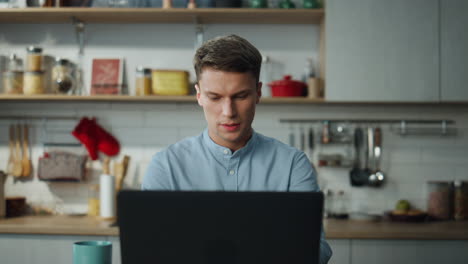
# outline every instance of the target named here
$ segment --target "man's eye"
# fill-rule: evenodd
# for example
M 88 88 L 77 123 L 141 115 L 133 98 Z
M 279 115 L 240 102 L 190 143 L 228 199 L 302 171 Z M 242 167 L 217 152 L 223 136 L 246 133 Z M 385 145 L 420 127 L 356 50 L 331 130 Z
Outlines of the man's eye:
M 221 98 L 219 97 L 209 97 L 210 100 L 215 101 L 219 100 Z
M 239 99 L 244 99 L 248 97 L 249 94 L 242 94 L 235 97 Z

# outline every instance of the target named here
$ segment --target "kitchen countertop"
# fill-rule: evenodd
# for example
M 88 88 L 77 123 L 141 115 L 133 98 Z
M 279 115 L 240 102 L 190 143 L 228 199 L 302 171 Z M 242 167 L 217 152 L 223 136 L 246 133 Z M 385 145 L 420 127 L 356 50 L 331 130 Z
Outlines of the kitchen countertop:
M 443 240 L 468 240 L 468 221 L 459 221 L 413 223 L 391 222 L 383 221 L 377 222 L 342 220 L 328 219 L 324 221 L 325 232 L 328 239 L 415 239 L 434 240 L 438 239 Z M 111 225 L 114 221 L 106 221 L 91 217 L 81 216 L 26 216 L 22 217 L 3 219 L 0 220 L 0 234 L 36 234 L 59 235 L 88 235 L 111 236 L 118 236 L 119 232 L 117 227 Z

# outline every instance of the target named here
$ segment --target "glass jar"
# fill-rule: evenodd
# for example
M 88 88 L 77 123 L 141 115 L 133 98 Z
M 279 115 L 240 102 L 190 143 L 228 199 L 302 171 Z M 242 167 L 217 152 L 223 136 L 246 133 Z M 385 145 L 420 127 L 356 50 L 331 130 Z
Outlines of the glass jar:
M 22 69 L 22 60 L 19 58 L 18 58 L 16 54 L 10 54 L 8 62 L 7 70 L 12 71 L 21 71 Z
M 43 69 L 43 59 L 42 48 L 33 46 L 31 46 L 27 48 L 27 60 L 26 67 L 25 71 L 31 71 L 29 72 L 36 71 L 42 71 Z
M 45 94 L 44 85 L 44 72 L 42 71 L 28 71 L 24 73 L 23 89 L 23 93 L 27 95 Z
M 68 60 L 57 57 L 55 63 L 54 67 L 52 69 L 52 88 L 55 93 L 63 94 L 67 94 L 71 93 L 74 89 L 75 85 L 75 81 L 72 75 L 72 70 L 70 62 Z
M 454 216 L 455 220 L 467 220 L 468 218 L 468 182 L 466 181 L 455 181 L 454 184 Z
M 21 71 L 6 71 L 2 73 L 3 75 L 3 82 L 4 92 L 7 94 L 23 94 L 23 72 Z
M 449 220 L 452 216 L 452 204 L 453 190 L 453 186 L 451 182 L 439 181 L 432 181 L 428 183 L 428 215 L 432 218 L 438 220 Z
M 147 68 L 143 68 L 142 66 L 138 66 L 136 70 L 136 94 L 137 96 L 150 95 L 152 90 L 151 83 L 151 69 Z
M 88 196 L 88 215 L 91 216 L 99 216 L 99 203 L 100 205 L 99 198 L 99 186 L 98 184 L 94 184 L 89 187 Z

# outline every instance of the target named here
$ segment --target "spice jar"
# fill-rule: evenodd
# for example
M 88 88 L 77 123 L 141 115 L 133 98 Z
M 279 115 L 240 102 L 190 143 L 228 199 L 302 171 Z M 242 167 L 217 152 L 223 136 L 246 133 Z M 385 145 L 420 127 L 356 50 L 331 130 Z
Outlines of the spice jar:
M 454 191 L 454 216 L 455 220 L 464 220 L 468 219 L 468 182 L 464 181 L 455 181 L 454 186 L 455 190 Z
M 42 71 L 43 57 L 42 52 L 42 48 L 33 46 L 31 46 L 27 48 L 27 58 L 26 71 Z
M 139 96 L 146 95 L 150 95 L 152 90 L 151 83 L 151 69 L 147 68 L 143 68 L 142 66 L 138 66 L 136 69 L 136 95 Z
M 72 71 L 70 62 L 68 60 L 57 57 L 55 61 L 55 65 L 52 69 L 52 88 L 55 93 L 66 94 L 72 92 L 74 88 L 75 81 L 72 75 Z
M 22 94 L 23 92 L 23 72 L 21 71 L 6 71 L 2 73 L 3 75 L 3 84 L 4 90 L 6 94 Z
M 28 95 L 43 94 L 45 93 L 44 88 L 44 72 L 42 71 L 28 71 L 24 73 L 23 92 L 24 94 Z
M 437 181 L 428 182 L 428 191 L 429 195 L 428 202 L 428 215 L 434 219 L 439 220 L 449 220 L 452 215 L 452 206 L 453 188 L 451 182 Z

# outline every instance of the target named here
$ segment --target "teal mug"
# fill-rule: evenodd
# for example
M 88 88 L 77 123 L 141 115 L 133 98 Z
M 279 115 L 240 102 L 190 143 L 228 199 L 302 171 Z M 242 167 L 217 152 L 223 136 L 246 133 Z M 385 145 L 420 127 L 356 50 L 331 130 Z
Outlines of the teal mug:
M 73 248 L 73 264 L 112 264 L 112 243 L 108 241 L 82 241 L 74 243 Z

